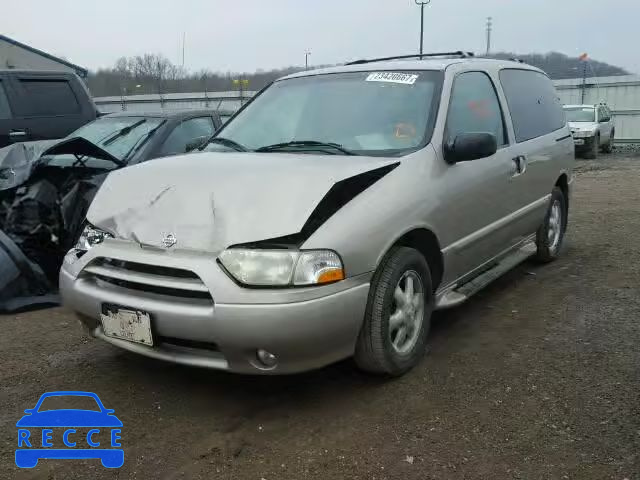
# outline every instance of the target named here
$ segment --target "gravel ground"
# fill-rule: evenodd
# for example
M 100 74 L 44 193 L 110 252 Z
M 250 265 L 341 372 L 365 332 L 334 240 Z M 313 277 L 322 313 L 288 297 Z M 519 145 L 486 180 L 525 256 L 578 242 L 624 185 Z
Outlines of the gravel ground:
M 124 353 L 84 336 L 74 318 L 62 308 L 2 317 L 0 392 L 0 477 L 58 479 L 92 478 L 331 479 L 640 479 L 640 248 L 640 160 L 618 154 L 590 162 L 580 161 L 565 257 L 548 266 L 521 265 L 460 308 L 436 315 L 429 354 L 416 369 L 396 381 L 383 381 L 356 373 L 349 361 L 309 374 L 276 378 L 235 376 L 218 372 L 173 366 Z M 98 461 L 43 460 L 35 469 L 19 471 L 15 466 L 16 422 L 25 408 L 31 408 L 42 393 L 53 390 L 84 390 L 96 392 L 123 422 L 124 466 L 119 470 L 105 470 Z

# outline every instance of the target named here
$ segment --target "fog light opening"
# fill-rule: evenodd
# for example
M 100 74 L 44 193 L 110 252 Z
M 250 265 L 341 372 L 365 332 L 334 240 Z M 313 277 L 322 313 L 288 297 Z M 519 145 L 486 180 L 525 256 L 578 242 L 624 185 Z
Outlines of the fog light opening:
M 258 361 L 261 366 L 267 369 L 271 369 L 276 367 L 277 363 L 277 356 L 263 349 L 258 349 L 256 352 L 256 356 Z

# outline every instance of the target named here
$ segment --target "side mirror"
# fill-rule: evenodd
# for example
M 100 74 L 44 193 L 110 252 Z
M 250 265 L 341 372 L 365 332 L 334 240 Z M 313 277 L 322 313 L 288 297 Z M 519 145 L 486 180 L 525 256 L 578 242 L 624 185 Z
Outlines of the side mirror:
M 444 153 L 445 159 L 448 163 L 452 164 L 484 158 L 494 155 L 497 151 L 497 141 L 495 135 L 488 133 L 476 132 L 478 133 L 462 133 L 457 136 L 453 140 L 446 143 L 444 149 Z
M 187 143 L 185 152 L 186 151 L 188 153 L 203 146 L 208 140 L 211 136 L 202 136 L 194 139 Z
M 35 409 L 26 409 L 25 408 L 24 413 L 29 414 L 35 413 L 34 412 Z

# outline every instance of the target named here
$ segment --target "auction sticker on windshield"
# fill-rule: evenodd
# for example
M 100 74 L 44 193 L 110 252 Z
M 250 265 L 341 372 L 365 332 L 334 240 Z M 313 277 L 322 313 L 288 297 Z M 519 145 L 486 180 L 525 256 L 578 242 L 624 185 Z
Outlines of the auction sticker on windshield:
M 365 81 L 374 82 L 385 82 L 405 84 L 409 85 L 413 85 L 420 76 L 416 74 L 410 74 L 394 72 L 375 72 L 368 75 Z

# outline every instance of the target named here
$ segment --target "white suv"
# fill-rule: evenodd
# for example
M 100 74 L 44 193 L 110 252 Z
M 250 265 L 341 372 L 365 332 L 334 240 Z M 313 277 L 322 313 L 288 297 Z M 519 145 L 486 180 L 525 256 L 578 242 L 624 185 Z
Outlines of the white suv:
M 577 154 L 582 154 L 585 158 L 592 159 L 596 158 L 599 150 L 609 154 L 612 150 L 615 133 L 615 128 L 612 119 L 611 111 L 606 104 L 602 103 L 597 105 L 568 105 L 564 106 L 565 113 L 573 136 Z

